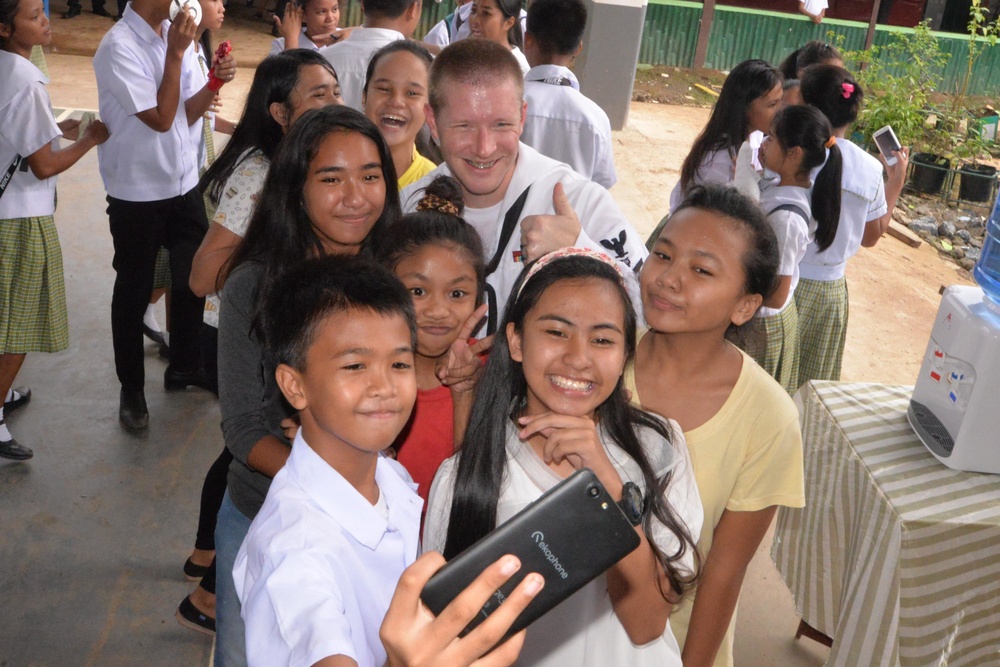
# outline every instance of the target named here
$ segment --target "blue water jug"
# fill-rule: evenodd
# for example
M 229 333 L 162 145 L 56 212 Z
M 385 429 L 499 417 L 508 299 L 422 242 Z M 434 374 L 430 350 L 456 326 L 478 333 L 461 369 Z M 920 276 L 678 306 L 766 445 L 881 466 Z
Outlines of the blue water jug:
M 987 223 L 980 257 L 973 270 L 973 274 L 976 281 L 993 304 L 1000 308 L 1000 196 L 999 194 Z

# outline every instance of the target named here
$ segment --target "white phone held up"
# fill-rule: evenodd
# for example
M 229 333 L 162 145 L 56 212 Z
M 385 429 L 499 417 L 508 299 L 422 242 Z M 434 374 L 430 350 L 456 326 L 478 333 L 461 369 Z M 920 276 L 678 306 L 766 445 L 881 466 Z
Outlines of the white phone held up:
M 891 127 L 887 125 L 874 132 L 873 139 L 880 152 L 889 166 L 894 166 L 898 160 L 893 153 L 901 150 L 901 145 L 899 141 Z

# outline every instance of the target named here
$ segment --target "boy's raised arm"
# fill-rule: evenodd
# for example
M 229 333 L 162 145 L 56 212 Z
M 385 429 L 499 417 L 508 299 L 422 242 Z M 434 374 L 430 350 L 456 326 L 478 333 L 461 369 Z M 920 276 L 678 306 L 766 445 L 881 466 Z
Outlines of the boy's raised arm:
M 420 593 L 429 579 L 446 562 L 438 552 L 429 552 L 419 558 L 403 572 L 381 628 L 380 636 L 388 657 L 386 667 L 501 667 L 512 664 L 518 658 L 524 639 L 524 631 L 520 632 L 495 649 L 491 650 L 544 585 L 541 575 L 534 573 L 528 575 L 489 618 L 465 637 L 459 638 L 459 634 L 478 613 L 492 594 L 521 567 L 517 557 L 508 555 L 493 563 L 436 617 L 421 602 Z

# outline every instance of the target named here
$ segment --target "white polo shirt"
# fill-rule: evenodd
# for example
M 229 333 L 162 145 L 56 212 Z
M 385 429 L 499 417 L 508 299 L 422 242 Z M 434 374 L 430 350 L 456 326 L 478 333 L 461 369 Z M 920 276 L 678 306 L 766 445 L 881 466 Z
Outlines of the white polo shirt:
M 299 430 L 286 465 L 274 478 L 262 508 L 252 524 L 238 554 L 232 574 L 242 606 L 241 613 L 246 624 L 248 667 L 277 667 L 287 665 L 311 665 L 327 656 L 342 655 L 352 658 L 360 667 L 383 667 L 387 656 L 379 638 L 379 630 L 402 571 L 416 559 L 422 502 L 403 467 L 394 460 L 379 457 L 374 478 L 380 490 L 382 513 L 307 445 Z
M 198 179 L 196 156 L 184 106 L 183 84 L 185 72 L 198 67 L 192 46 L 185 54 L 181 72 L 182 89 L 173 125 L 165 132 L 156 132 L 140 120 L 135 114 L 157 107 L 157 91 L 162 80 L 167 46 L 168 21 L 163 22 L 160 36 L 133 10 L 129 3 L 122 18 L 104 36 L 93 59 L 98 91 L 100 116 L 111 132 L 108 141 L 98 147 L 100 171 L 107 193 L 114 198 L 135 202 L 163 200 L 185 194 L 196 186 Z
M 23 158 L 0 198 L 0 220 L 53 215 L 55 208 L 54 200 L 56 177 L 38 180 L 28 167 L 26 158 L 49 143 L 58 142 L 61 133 L 52 114 L 50 100 L 44 86 L 49 79 L 26 58 L 0 50 L 0 69 L 4 74 L 0 79 L 0 178 L 5 174 L 18 154 Z
M 595 103 L 580 92 L 578 80 L 572 71 L 565 67 L 547 64 L 534 67 L 525 76 L 524 98 L 528 105 L 521 141 L 547 156 L 570 165 L 580 174 L 606 188 L 610 188 L 617 182 L 611 138 L 611 128 L 607 114 Z
M 332 45 L 319 49 L 319 53 L 330 62 L 337 74 L 344 104 L 362 112 L 362 94 L 368 65 L 372 55 L 379 49 L 395 41 L 404 39 L 403 35 L 397 31 L 389 29 L 360 27 L 354 29 L 346 39 Z
M 762 306 L 759 311 L 759 316 L 766 317 L 781 313 L 793 300 L 794 291 L 799 281 L 800 273 L 799 265 L 805 254 L 807 246 L 815 233 L 816 225 L 811 216 L 811 188 L 775 185 L 761 191 L 761 208 L 765 212 L 778 240 L 779 254 L 778 276 L 790 276 L 791 280 L 790 289 L 785 303 L 779 308 Z M 790 210 L 774 211 L 782 205 L 793 205 L 800 208 L 807 219 Z
M 885 215 L 888 210 L 885 196 L 882 165 L 876 158 L 846 139 L 836 139 L 843 161 L 841 189 L 841 209 L 838 227 L 833 243 L 825 250 L 820 252 L 814 240 L 810 243 L 800 264 L 801 278 L 823 281 L 836 280 L 844 276 L 847 260 L 854 256 L 860 248 L 866 224 Z

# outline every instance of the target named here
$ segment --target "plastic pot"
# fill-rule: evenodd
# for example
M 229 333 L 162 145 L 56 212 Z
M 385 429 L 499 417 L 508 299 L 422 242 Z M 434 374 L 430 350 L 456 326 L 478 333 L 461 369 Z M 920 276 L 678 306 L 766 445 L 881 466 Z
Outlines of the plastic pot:
M 985 202 L 990 200 L 993 184 L 996 180 L 997 168 L 986 165 L 976 165 L 963 163 L 958 171 L 960 176 L 959 193 L 959 199 L 976 202 Z
M 913 189 L 920 193 L 927 194 L 936 194 L 940 192 L 950 167 L 950 161 L 946 158 L 938 155 L 927 153 L 915 153 L 910 160 L 912 167 L 910 184 Z

